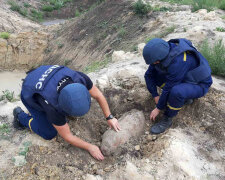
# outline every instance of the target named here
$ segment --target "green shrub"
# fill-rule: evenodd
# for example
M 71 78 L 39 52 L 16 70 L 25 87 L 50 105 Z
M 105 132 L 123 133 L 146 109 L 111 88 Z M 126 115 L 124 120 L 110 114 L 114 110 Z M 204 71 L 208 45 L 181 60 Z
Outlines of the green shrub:
M 28 13 L 26 9 L 22 9 L 15 1 L 10 1 L 8 2 L 10 6 L 10 9 L 19 13 L 24 16 L 27 16 Z
M 43 19 L 43 13 L 34 9 L 31 9 L 31 16 L 32 18 L 31 19 L 35 21 L 42 21 Z
M 225 0 L 222 0 L 221 3 L 220 3 L 218 8 L 224 10 L 225 10 Z
M 215 7 L 215 2 L 211 0 L 194 0 L 192 4 L 192 11 L 194 12 L 200 9 L 207 9 L 209 11 L 213 10 L 213 7 Z
M 133 4 L 133 9 L 135 13 L 141 16 L 145 15 L 146 14 L 152 10 L 152 8 L 149 3 L 145 3 L 141 0 L 139 0 Z
M 32 6 L 30 4 L 25 2 L 24 4 L 23 4 L 25 8 L 28 8 Z
M 216 30 L 217 31 L 221 32 L 225 32 L 225 28 L 221 27 L 217 27 Z
M 62 0 L 51 0 L 49 1 L 50 3 L 53 7 L 53 8 L 57 10 L 63 7 L 64 5 L 64 1 Z
M 205 40 L 202 44 L 200 48 L 200 51 L 202 54 L 208 61 L 212 71 L 212 74 L 219 75 L 225 77 L 225 47 L 222 41 L 223 40 L 220 40 L 216 42 L 211 46 L 209 45 L 208 40 Z
M 26 17 L 28 15 L 28 11 L 25 9 L 20 9 L 19 13 L 24 16 Z
M 51 12 L 55 9 L 50 5 L 43 5 L 42 8 L 42 10 L 47 12 Z
M 8 1 L 9 6 L 10 4 L 10 8 L 12 11 L 16 11 L 19 12 L 20 10 L 20 6 L 14 1 Z
M 1 32 L 0 34 L 0 38 L 7 39 L 9 39 L 10 35 L 8 32 Z

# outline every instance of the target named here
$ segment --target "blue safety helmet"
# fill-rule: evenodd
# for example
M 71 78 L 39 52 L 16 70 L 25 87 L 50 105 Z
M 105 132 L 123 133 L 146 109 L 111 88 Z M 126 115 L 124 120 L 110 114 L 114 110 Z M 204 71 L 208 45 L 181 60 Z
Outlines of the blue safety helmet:
M 145 46 L 143 50 L 143 56 L 146 63 L 147 64 L 152 64 L 157 61 L 161 61 L 166 58 L 169 53 L 170 49 L 168 42 L 167 42 L 162 39 L 158 38 L 153 38 L 155 39 L 150 40 Z
M 86 87 L 82 84 L 78 83 L 73 83 L 64 87 L 60 92 L 58 99 L 59 106 L 63 111 L 72 116 L 82 116 L 88 112 L 90 108 L 91 103 L 91 99 L 90 94 Z

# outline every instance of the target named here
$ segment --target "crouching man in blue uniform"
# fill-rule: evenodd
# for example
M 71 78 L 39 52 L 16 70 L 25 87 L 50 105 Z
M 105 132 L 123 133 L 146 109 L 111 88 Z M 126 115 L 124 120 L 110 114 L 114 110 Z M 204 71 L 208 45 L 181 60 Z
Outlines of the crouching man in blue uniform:
M 188 103 L 193 102 L 193 99 L 199 98 L 205 95 L 208 91 L 212 83 L 211 70 L 207 61 L 196 49 L 189 40 L 183 39 L 173 39 L 167 42 L 163 40 L 158 38 L 154 38 L 147 43 L 143 50 L 143 56 L 146 64 L 150 65 L 148 69 L 145 74 L 145 79 L 147 87 L 149 91 L 153 97 L 156 104 L 156 108 L 151 112 L 150 116 L 150 120 L 154 120 L 161 110 L 165 110 L 163 118 L 157 123 L 152 126 L 150 130 L 151 134 L 159 134 L 163 132 L 167 129 L 172 125 L 172 118 L 177 115 L 177 114 L 184 104 Z M 160 97 L 157 91 L 157 86 L 163 89 Z
M 66 115 L 75 116 L 82 116 L 89 111 L 91 103 L 91 96 L 97 100 L 105 116 L 109 126 L 113 128 L 118 132 L 120 129 L 117 119 L 112 116 L 107 102 L 105 98 L 98 88 L 94 85 L 89 77 L 81 72 L 75 71 L 63 66 L 55 65 L 49 65 L 47 66 L 41 66 L 33 71 L 29 72 L 22 85 L 21 100 L 31 115 L 26 114 L 20 107 L 15 108 L 13 112 L 14 116 L 14 127 L 26 127 L 35 133 L 47 140 L 54 138 L 58 132 L 60 136 L 69 143 L 77 147 L 87 150 L 92 156 L 98 160 L 103 160 L 104 158 L 99 148 L 96 146 L 86 142 L 73 135 L 66 120 Z

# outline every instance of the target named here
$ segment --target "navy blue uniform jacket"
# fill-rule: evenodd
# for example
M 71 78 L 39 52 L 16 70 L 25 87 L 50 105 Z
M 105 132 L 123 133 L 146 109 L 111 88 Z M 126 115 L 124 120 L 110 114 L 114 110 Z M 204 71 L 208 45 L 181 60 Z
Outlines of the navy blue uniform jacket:
M 197 67 L 198 65 L 197 61 L 194 55 L 186 52 L 184 52 L 178 56 L 173 59 L 171 63 L 168 67 L 166 73 L 159 72 L 155 67 L 155 65 L 150 65 L 148 69 L 145 74 L 145 79 L 147 87 L 149 91 L 152 95 L 154 97 L 158 96 L 157 87 L 155 86 L 161 86 L 164 81 L 165 84 L 163 90 L 158 103 L 156 107 L 161 110 L 165 108 L 166 106 L 169 93 L 172 87 L 181 83 L 184 83 L 184 78 L 188 71 L 189 71 Z M 204 87 L 210 87 L 212 83 L 212 78 L 210 77 L 200 84 L 200 85 Z M 169 43 L 171 49 L 172 48 L 176 46 L 174 43 Z

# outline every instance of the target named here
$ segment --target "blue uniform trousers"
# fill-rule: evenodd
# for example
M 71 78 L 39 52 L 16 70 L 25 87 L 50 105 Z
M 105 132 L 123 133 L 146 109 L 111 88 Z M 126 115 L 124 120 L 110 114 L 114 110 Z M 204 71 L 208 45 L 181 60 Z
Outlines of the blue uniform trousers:
M 172 87 L 172 88 L 169 94 L 167 102 L 167 106 L 165 111 L 164 114 L 169 117 L 173 117 L 177 115 L 177 114 L 184 104 L 186 100 L 190 99 L 194 99 L 199 98 L 203 96 L 207 93 L 209 88 L 207 86 L 195 84 L 187 83 L 182 83 Z M 156 86 L 163 87 L 164 83 L 160 82 L 156 84 L 158 85 Z
M 57 132 L 53 125 L 48 121 L 45 113 L 40 111 L 38 111 L 32 108 L 26 103 L 21 94 L 21 99 L 23 103 L 26 107 L 31 115 L 31 116 L 27 114 L 24 112 L 19 113 L 18 116 L 19 122 L 24 126 L 28 128 L 43 138 L 47 140 L 51 140 L 53 138 L 57 135 Z

